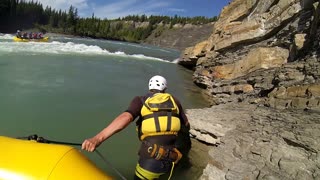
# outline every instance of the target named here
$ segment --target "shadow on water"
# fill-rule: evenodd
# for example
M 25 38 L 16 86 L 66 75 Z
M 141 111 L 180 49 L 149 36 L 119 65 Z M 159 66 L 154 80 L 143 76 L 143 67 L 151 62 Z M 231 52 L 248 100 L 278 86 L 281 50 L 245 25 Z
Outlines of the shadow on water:
M 177 171 L 177 175 L 176 176 L 180 174 L 185 174 L 185 172 L 189 170 L 192 166 L 192 165 L 189 158 L 189 153 L 191 149 L 192 145 L 189 132 L 190 128 L 183 125 L 182 127 L 181 125 L 181 130 L 178 134 L 178 139 L 176 143 L 176 145 L 179 150 L 183 155 L 183 156 L 175 170 L 176 173 Z

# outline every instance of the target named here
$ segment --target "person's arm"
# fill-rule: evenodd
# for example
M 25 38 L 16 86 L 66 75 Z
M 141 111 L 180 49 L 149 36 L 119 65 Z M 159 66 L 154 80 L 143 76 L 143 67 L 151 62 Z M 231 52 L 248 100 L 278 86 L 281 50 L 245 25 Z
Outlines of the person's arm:
M 121 114 L 112 121 L 109 125 L 96 135 L 94 137 L 84 140 L 84 142 L 82 144 L 82 149 L 87 151 L 92 152 L 104 141 L 116 133 L 127 127 L 133 120 L 133 116 L 128 112 L 124 112 Z

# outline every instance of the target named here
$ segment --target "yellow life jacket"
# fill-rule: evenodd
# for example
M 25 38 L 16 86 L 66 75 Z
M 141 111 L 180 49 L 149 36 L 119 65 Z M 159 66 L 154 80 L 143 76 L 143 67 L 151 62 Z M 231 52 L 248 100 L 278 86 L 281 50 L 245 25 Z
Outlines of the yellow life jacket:
M 138 131 L 140 140 L 143 140 L 145 137 L 150 136 L 163 135 L 167 135 L 171 134 L 176 135 L 180 129 L 181 125 L 179 117 L 179 109 L 173 98 L 170 94 L 166 93 L 156 93 L 149 97 L 143 102 L 143 106 L 141 109 L 141 121 L 138 125 Z

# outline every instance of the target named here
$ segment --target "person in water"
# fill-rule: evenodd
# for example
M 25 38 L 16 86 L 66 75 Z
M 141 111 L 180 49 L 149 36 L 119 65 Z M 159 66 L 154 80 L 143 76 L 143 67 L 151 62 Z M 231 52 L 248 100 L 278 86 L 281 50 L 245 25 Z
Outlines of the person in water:
M 138 96 L 134 97 L 129 106 L 128 109 L 116 117 L 108 126 L 91 138 L 85 140 L 82 144 L 82 149 L 87 151 L 92 152 L 103 142 L 116 133 L 124 129 L 137 118 L 136 123 L 139 140 L 142 142 L 138 153 L 139 159 L 136 166 L 134 180 L 147 179 L 158 179 L 160 176 L 170 172 L 170 178 L 174 167 L 182 157 L 181 152 L 176 148 L 176 143 L 180 129 L 185 128 L 190 129 L 189 123 L 181 104 L 178 99 L 170 94 L 165 92 L 167 89 L 167 81 L 163 76 L 155 75 L 149 81 L 149 92 L 142 96 Z

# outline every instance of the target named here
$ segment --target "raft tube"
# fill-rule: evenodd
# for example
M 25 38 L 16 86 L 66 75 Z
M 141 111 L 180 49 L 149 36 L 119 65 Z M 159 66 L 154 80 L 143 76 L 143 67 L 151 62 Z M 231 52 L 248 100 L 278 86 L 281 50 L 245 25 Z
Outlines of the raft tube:
M 37 39 L 31 39 L 19 38 L 16 36 L 14 36 L 13 41 L 18 42 L 48 42 L 49 38 L 50 37 L 45 37 Z
M 64 145 L 51 144 L 39 143 L 35 141 L 17 139 L 8 137 L 0 136 L 0 180 L 35 180 L 33 179 L 41 180 L 94 180 L 92 179 L 101 180 L 108 180 L 113 178 L 107 175 L 83 154 L 73 147 Z

